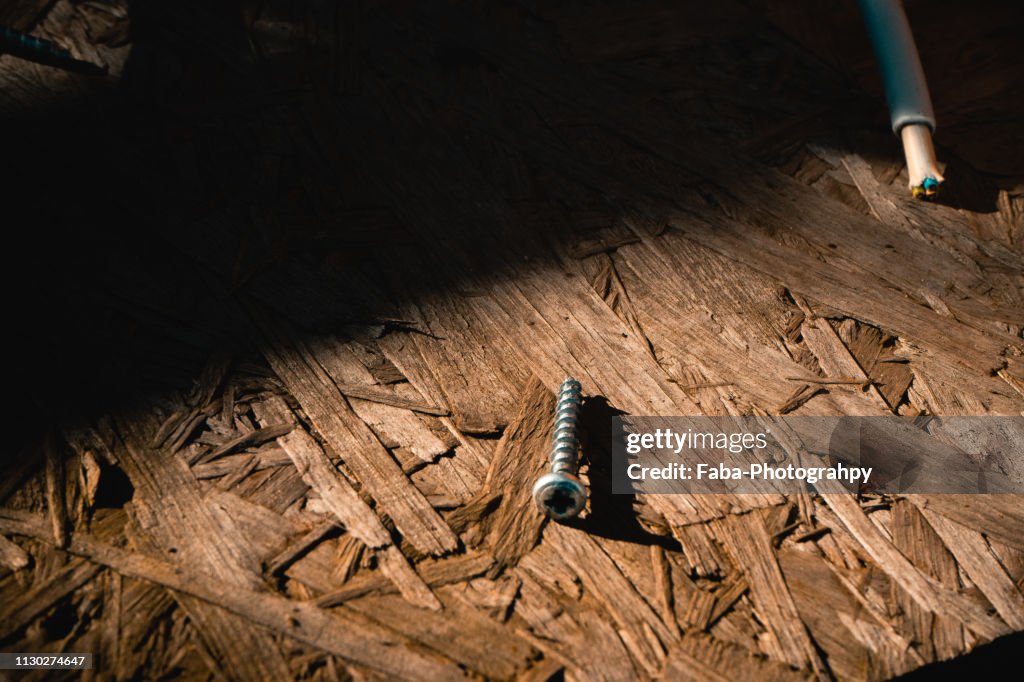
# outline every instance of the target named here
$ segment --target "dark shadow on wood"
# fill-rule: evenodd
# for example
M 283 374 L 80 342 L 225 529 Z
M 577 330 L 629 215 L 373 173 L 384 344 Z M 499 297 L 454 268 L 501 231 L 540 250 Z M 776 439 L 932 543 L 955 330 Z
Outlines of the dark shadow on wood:
M 1020 669 L 1020 664 L 1024 662 L 1024 632 L 1017 632 L 1000 638 L 952 660 L 933 662 L 895 679 L 904 682 L 923 682 L 935 680 L 953 680 L 976 679 L 1001 680 L 1015 679 L 1019 676 L 1011 671 Z
M 680 546 L 674 538 L 651 534 L 639 523 L 634 506 L 637 497 L 632 494 L 617 494 L 612 491 L 613 463 L 610 445 L 612 438 L 613 417 L 625 414 L 610 405 L 604 396 L 593 396 L 584 398 L 580 414 L 581 436 L 581 449 L 589 466 L 587 472 L 590 484 L 589 493 L 589 515 L 584 519 L 575 521 L 570 524 L 594 535 L 645 545 L 658 545 L 671 550 L 679 550 Z

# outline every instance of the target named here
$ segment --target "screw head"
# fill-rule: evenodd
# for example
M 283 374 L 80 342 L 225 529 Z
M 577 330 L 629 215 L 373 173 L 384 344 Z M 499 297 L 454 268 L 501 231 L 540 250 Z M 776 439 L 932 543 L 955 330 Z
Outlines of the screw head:
M 557 520 L 563 520 L 577 516 L 586 504 L 586 489 L 577 476 L 563 472 L 553 472 L 544 475 L 536 481 L 532 491 L 533 498 L 541 512 L 550 518 Z

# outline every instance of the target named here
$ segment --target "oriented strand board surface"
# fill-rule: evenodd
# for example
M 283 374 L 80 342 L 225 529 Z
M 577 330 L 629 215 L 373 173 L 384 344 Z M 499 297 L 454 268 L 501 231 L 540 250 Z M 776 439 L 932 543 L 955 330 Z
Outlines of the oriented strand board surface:
M 51 2 L 0 2 L 0 22 L 53 39 L 109 71 L 90 78 L 0 55 L 0 110 L 11 177 L 4 182 L 9 222 L 26 242 L 8 266 L 17 353 L 9 355 L 9 396 L 24 397 L 11 419 L 10 462 L 0 480 L 0 648 L 6 651 L 94 651 L 99 679 L 810 679 L 881 680 L 960 655 L 1024 628 L 1024 505 L 1009 496 L 613 496 L 610 482 L 609 419 L 616 414 L 1024 415 L 1024 165 L 1020 162 L 1023 49 L 1013 29 L 1024 21 L 1014 3 L 907 2 L 935 97 L 948 190 L 935 205 L 912 201 L 853 3 L 722 1 L 432 3 L 428 2 Z M 545 464 L 556 388 L 569 373 L 583 382 L 582 441 L 591 502 L 581 520 L 552 526 L 533 509 L 528 490 Z M 1012 476 L 1024 475 L 1021 453 L 1006 453 L 998 463 Z

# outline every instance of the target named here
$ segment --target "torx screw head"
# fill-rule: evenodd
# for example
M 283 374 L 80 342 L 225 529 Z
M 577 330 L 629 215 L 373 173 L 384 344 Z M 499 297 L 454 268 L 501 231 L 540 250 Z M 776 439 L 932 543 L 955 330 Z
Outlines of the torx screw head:
M 581 512 L 586 503 L 587 495 L 585 487 L 577 476 L 564 472 L 550 472 L 539 478 L 533 487 L 532 494 L 534 500 L 541 511 L 550 518 L 557 520 L 562 520 L 575 517 Z

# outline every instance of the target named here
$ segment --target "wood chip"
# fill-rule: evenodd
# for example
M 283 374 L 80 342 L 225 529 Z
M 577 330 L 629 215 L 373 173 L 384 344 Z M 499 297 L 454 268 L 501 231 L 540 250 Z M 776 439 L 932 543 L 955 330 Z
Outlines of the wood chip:
M 380 506 L 392 519 L 400 531 L 421 551 L 431 554 L 441 554 L 454 550 L 459 541 L 423 496 L 409 481 L 390 455 L 368 428 L 352 411 L 330 379 L 294 336 L 281 326 L 263 317 L 262 324 L 273 345 L 264 345 L 264 352 L 275 371 L 299 402 L 318 430 L 335 452 L 341 456 Z
M 85 566 L 105 565 L 123 575 L 160 584 L 242 617 L 267 629 L 333 653 L 383 674 L 399 677 L 427 674 L 433 679 L 464 679 L 464 675 L 458 667 L 435 656 L 418 652 L 403 638 L 385 630 L 371 621 L 353 613 L 327 612 L 310 604 L 292 601 L 276 595 L 223 583 L 217 577 L 155 559 L 139 553 L 130 553 L 95 540 L 85 534 L 76 534 L 67 547 L 68 551 L 94 562 Z M 52 540 L 37 517 L 4 512 L 0 517 L 3 532 L 23 534 L 41 540 Z

